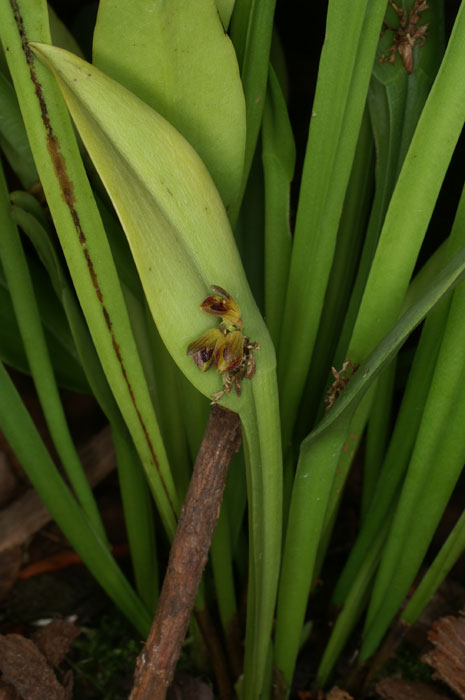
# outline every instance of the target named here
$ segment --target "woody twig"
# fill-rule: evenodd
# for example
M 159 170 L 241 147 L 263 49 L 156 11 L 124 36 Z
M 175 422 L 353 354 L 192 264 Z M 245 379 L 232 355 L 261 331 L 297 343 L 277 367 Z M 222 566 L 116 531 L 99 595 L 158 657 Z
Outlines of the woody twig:
M 181 512 L 156 613 L 147 641 L 137 661 L 134 686 L 131 695 L 131 700 L 163 700 L 174 675 L 175 668 L 185 636 L 199 585 L 218 518 L 229 465 L 233 455 L 239 449 L 241 440 L 240 420 L 236 414 L 216 404 L 211 409 L 203 440 L 198 454 L 185 502 Z M 219 655 L 216 648 L 215 672 L 222 697 L 231 697 L 232 693 L 224 655 Z

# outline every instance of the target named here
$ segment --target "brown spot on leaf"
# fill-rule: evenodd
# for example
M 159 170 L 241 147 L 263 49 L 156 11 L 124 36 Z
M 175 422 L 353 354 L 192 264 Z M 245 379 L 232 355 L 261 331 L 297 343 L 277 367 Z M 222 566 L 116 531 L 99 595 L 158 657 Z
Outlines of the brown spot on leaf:
M 345 388 L 353 375 L 360 366 L 356 363 L 352 363 L 349 359 L 346 359 L 343 364 L 341 370 L 336 370 L 333 366 L 332 371 L 334 381 L 328 391 L 325 399 L 326 411 L 329 411 L 332 407 L 337 399 Z M 349 437 L 353 437 L 352 433 Z

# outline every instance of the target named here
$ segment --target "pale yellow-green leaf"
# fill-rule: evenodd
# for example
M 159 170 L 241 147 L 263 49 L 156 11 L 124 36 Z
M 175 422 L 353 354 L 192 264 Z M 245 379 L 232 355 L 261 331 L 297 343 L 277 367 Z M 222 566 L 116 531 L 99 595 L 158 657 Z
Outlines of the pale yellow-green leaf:
M 245 141 L 245 104 L 236 56 L 231 42 L 223 27 L 214 0 L 163 0 L 155 2 L 151 0 L 101 0 L 94 34 L 93 61 L 97 67 L 129 89 L 163 116 L 180 131 L 201 156 L 212 176 L 227 208 L 234 203 L 239 192 L 243 168 Z M 223 9 L 226 15 L 232 10 L 230 1 Z
M 274 613 L 281 545 L 282 479 L 280 430 L 274 350 L 268 332 L 249 289 L 223 204 L 212 180 L 202 161 L 185 139 L 165 120 L 137 97 L 93 67 L 69 53 L 50 46 L 33 44 L 33 49 L 54 71 L 79 132 L 108 191 L 126 233 L 150 307 L 163 341 L 176 362 L 195 387 L 208 396 L 221 388 L 221 381 L 214 369 L 202 374 L 186 354 L 187 346 L 218 322 L 200 311 L 199 305 L 207 295 L 211 284 L 222 286 L 235 298 L 241 309 L 245 333 L 262 346 L 257 354 L 257 372 L 252 379 L 243 381 L 241 398 L 232 393 L 222 398 L 221 402 L 241 414 L 247 462 L 248 512 L 251 545 L 250 592 L 246 639 L 245 698 L 259 697 L 264 680 Z
M 219 285 L 228 291 L 240 304 L 245 333 L 261 344 L 262 350 L 257 355 L 257 375 L 275 365 L 274 351 L 266 328 L 249 289 L 223 204 L 208 172 L 200 158 L 188 143 L 167 121 L 134 95 L 93 66 L 66 51 L 49 46 L 34 44 L 33 49 L 54 71 L 80 134 L 108 191 L 126 233 L 151 310 L 163 341 L 181 369 L 195 386 L 207 396 L 221 388 L 221 380 L 215 371 L 201 373 L 186 354 L 187 345 L 218 322 L 200 311 L 199 305 L 208 294 L 210 284 Z M 237 410 L 241 400 L 231 395 L 222 400 Z

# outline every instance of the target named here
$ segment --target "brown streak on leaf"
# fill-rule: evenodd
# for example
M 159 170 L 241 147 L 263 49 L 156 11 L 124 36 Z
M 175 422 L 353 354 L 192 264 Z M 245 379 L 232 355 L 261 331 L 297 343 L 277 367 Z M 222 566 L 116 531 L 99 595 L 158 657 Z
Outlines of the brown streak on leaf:
M 101 306 L 106 326 L 111 335 L 113 348 L 116 355 L 127 387 L 153 461 L 173 513 L 176 514 L 176 510 L 170 498 L 161 473 L 157 456 L 144 421 L 138 407 L 132 386 L 129 380 L 121 354 L 120 348 L 113 331 L 110 315 L 106 307 L 93 261 L 88 249 L 87 239 L 82 227 L 78 213 L 75 207 L 76 202 L 73 183 L 67 172 L 66 162 L 60 150 L 60 143 L 54 132 L 49 115 L 41 84 L 36 72 L 35 63 L 35 58 L 31 50 L 17 0 L 10 0 L 10 4 L 21 39 L 22 48 L 28 65 L 31 79 L 39 103 L 42 121 L 46 132 L 47 146 L 57 178 L 63 199 L 69 209 L 87 265 L 94 289 Z

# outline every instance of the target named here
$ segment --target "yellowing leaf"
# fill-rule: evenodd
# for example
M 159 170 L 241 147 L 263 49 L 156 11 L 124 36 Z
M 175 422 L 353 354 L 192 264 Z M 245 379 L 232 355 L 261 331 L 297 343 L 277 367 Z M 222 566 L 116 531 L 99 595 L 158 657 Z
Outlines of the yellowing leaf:
M 245 330 L 252 339 L 260 342 L 262 349 L 257 369 L 275 366 L 274 352 L 266 328 L 249 289 L 223 204 L 212 180 L 200 157 L 174 127 L 141 100 L 93 66 L 70 53 L 52 46 L 32 44 L 34 52 L 53 69 L 80 134 L 110 196 L 123 226 L 153 315 L 163 340 L 182 371 L 201 392 L 210 396 L 218 387 L 218 376 L 200 373 L 186 352 L 188 345 L 211 325 L 199 308 L 212 283 L 228 289 L 241 308 Z M 228 403 L 237 400 L 228 395 Z

